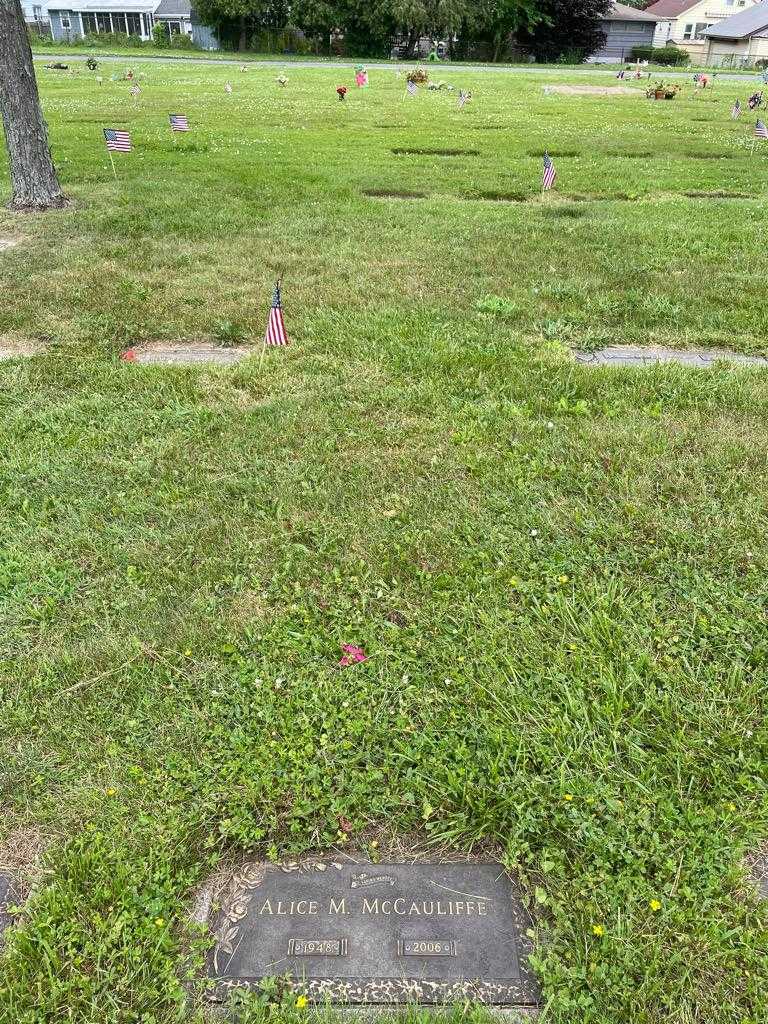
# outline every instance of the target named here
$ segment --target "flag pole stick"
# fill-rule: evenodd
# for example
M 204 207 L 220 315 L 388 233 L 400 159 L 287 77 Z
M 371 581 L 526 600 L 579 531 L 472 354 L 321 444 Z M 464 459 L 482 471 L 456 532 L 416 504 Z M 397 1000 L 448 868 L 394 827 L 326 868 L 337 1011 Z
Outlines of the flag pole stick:
M 112 151 L 108 149 L 108 152 L 112 168 L 115 181 L 117 181 L 117 177 L 116 172 Z

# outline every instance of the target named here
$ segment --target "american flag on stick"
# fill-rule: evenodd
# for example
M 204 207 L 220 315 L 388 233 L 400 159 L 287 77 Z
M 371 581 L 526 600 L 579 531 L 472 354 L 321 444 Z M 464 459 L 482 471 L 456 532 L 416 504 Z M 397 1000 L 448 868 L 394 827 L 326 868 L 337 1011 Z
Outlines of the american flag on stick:
M 557 175 L 554 164 L 547 151 L 543 157 L 543 167 L 542 192 L 552 189 L 555 183 Z
M 187 116 L 182 114 L 169 114 L 170 127 L 173 132 L 185 132 L 190 130 Z
M 758 119 L 755 126 L 755 130 L 754 134 L 756 139 L 761 139 L 768 140 L 768 128 L 764 122 L 760 119 Z
M 458 108 L 462 109 L 471 97 L 471 93 L 467 91 L 460 90 L 458 101 Z
M 289 343 L 285 328 L 281 299 L 280 284 L 279 279 L 275 285 L 264 341 L 264 346 L 287 346 Z
M 107 149 L 110 152 L 130 152 L 132 149 L 132 144 L 129 132 L 123 130 L 113 129 L 104 129 L 104 136 Z
M 739 99 L 737 99 L 734 104 L 732 108 L 731 115 L 732 119 L 736 120 L 741 116 L 742 110 L 741 104 Z
M 418 88 L 415 82 L 411 81 L 408 81 L 406 86 L 407 92 L 410 96 L 414 96 L 417 94 Z

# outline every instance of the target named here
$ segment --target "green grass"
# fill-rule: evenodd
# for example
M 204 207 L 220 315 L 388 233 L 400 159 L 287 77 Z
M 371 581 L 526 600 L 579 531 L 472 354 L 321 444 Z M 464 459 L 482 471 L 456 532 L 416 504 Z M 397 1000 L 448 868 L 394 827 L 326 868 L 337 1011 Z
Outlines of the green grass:
M 746 889 L 741 858 L 768 836 L 765 703 L 766 470 L 768 379 L 762 370 L 607 370 L 573 365 L 566 348 L 623 341 L 766 351 L 765 149 L 750 157 L 750 124 L 730 122 L 733 85 L 666 104 L 628 98 L 544 96 L 540 78 L 466 73 L 475 98 L 462 113 L 444 92 L 407 101 L 392 71 L 372 71 L 372 87 L 338 103 L 334 90 L 350 73 L 295 68 L 281 90 L 271 72 L 160 65 L 147 71 L 135 106 L 125 84 L 40 72 L 53 149 L 74 206 L 43 218 L 0 215 L 0 236 L 20 239 L 1 256 L 0 336 L 46 341 L 45 355 L 0 363 L 0 656 L 2 837 L 32 823 L 48 842 L 48 872 L 2 962 L 0 1021 L 164 1024 L 183 1019 L 178 973 L 191 940 L 182 915 L 190 890 L 223 856 L 294 854 L 344 843 L 341 815 L 354 823 L 350 844 L 372 853 L 371 836 L 414 833 L 463 849 L 489 841 L 522 877 L 540 916 L 536 957 L 549 1022 L 756 1022 L 768 1016 L 767 915 Z M 118 362 L 118 351 L 140 341 L 210 337 L 226 322 L 259 339 L 275 274 L 282 273 L 291 347 L 227 370 L 144 367 Z M 127 125 L 137 146 L 112 177 L 100 130 Z M 540 151 L 557 153 L 558 194 L 539 198 Z M 186 111 L 195 130 L 173 148 L 165 118 Z M 392 149 L 479 149 L 477 157 L 397 156 Z M 341 643 L 364 646 L 367 663 L 337 671 Z M 367 198 L 364 190 L 425 192 L 425 200 Z M 686 199 L 691 191 L 745 193 L 745 199 Z M 525 201 L 483 201 L 490 192 Z

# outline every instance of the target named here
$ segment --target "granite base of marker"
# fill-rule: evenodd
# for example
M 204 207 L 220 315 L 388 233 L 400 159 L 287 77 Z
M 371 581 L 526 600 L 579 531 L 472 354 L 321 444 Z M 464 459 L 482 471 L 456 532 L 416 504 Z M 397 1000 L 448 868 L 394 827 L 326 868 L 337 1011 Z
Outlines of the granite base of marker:
M 751 356 L 719 349 L 692 349 L 680 350 L 663 347 L 619 346 L 612 346 L 595 352 L 576 351 L 574 355 L 578 363 L 595 366 L 648 366 L 664 363 L 675 363 L 683 366 L 697 368 L 707 368 L 719 363 L 728 363 L 746 366 L 768 366 L 768 359 L 758 356 Z
M 336 1009 L 390 1012 L 412 1005 L 433 1009 L 468 1002 L 483 1004 L 511 1021 L 538 1009 L 540 989 L 529 963 L 532 923 L 514 881 L 499 863 L 380 863 L 328 858 L 311 858 L 285 865 L 250 863 L 215 878 L 202 890 L 191 917 L 209 927 L 213 940 L 207 961 L 208 1001 L 223 1009 L 236 989 L 257 990 L 265 977 L 280 976 L 293 992 L 319 1004 L 330 1004 Z

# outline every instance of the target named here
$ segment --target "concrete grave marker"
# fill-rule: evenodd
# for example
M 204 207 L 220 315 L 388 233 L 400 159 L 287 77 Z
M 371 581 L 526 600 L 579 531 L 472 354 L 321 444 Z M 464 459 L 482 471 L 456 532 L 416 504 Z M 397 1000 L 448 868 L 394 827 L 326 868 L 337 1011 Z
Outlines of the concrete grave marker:
M 234 987 L 255 988 L 264 977 L 289 976 L 294 990 L 318 1001 L 360 1004 L 395 1004 L 411 1001 L 424 1004 L 454 1003 L 467 1000 L 508 1007 L 533 1008 L 538 1002 L 538 986 L 528 965 L 530 921 L 511 878 L 499 864 L 379 864 L 316 860 L 286 867 L 248 863 L 232 876 L 213 926 L 215 943 L 209 955 L 208 974 L 215 984 L 208 998 L 223 1002 Z

